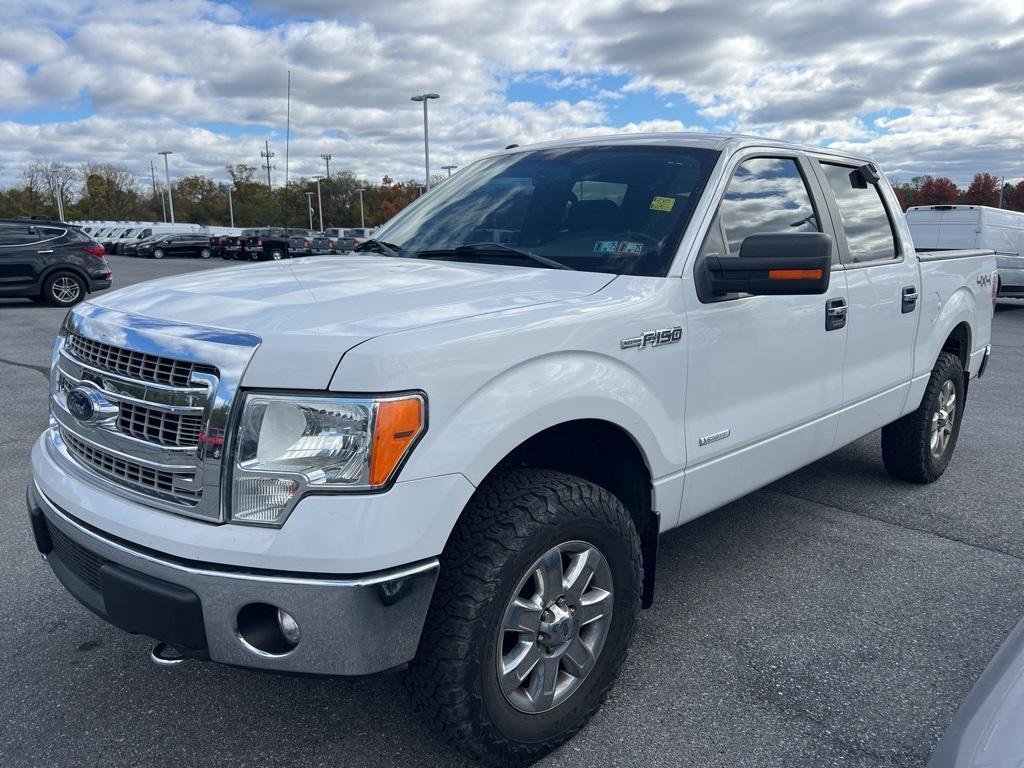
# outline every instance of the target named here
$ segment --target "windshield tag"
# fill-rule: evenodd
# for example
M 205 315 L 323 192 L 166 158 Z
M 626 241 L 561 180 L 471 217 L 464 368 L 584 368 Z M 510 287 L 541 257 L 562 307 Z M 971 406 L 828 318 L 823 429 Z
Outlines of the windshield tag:
M 672 211 L 676 198 L 664 196 L 655 196 L 652 200 L 650 207 L 650 210 L 664 212 L 668 212 Z
M 596 241 L 593 248 L 593 253 L 602 254 L 614 254 L 635 255 L 637 256 L 642 254 L 644 245 L 640 242 L 628 241 L 620 241 L 606 240 L 604 241 Z

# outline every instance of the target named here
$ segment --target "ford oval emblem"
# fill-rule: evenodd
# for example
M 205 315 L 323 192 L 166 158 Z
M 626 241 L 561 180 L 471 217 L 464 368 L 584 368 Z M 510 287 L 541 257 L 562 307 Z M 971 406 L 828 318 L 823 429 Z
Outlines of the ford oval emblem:
M 106 400 L 98 390 L 82 386 L 72 389 L 66 396 L 67 409 L 80 423 L 88 424 L 117 414 L 117 406 Z

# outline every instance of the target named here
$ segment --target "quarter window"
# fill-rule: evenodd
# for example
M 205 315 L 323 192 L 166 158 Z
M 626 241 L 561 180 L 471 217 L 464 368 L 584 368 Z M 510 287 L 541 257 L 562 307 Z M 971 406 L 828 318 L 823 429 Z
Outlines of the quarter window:
M 894 236 L 891 223 L 877 186 L 863 181 L 857 169 L 846 166 L 822 163 L 821 166 L 836 200 L 848 245 L 850 263 L 892 260 L 897 257 Z

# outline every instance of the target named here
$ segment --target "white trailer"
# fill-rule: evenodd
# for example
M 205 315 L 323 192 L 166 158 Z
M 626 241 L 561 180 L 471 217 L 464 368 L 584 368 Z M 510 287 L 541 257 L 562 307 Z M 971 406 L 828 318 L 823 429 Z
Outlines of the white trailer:
M 920 250 L 987 249 L 996 253 L 999 276 L 999 296 L 1024 298 L 1024 213 L 983 206 L 963 205 L 910 206 L 905 215 L 911 230 L 914 244 Z

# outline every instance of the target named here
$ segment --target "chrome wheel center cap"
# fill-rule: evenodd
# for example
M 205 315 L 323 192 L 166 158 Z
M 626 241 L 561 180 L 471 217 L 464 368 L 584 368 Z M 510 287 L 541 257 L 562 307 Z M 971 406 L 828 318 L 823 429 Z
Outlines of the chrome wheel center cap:
M 571 611 L 562 598 L 548 606 L 543 613 L 538 641 L 550 650 L 555 649 L 568 643 L 574 636 L 576 628 L 574 618 Z

